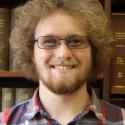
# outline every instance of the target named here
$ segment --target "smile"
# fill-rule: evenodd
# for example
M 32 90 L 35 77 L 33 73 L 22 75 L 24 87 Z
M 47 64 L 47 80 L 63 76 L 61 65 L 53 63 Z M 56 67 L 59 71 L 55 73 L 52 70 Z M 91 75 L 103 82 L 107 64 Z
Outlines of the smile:
M 75 68 L 75 66 L 67 65 L 60 65 L 56 66 L 50 66 L 54 69 L 59 70 L 69 70 Z

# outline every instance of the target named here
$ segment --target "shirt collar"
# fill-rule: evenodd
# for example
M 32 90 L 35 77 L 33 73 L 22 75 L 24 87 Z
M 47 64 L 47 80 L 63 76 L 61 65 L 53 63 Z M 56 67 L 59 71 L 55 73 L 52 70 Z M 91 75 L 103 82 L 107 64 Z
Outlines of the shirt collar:
M 91 91 L 91 98 L 89 104 L 86 109 L 88 112 L 91 111 L 93 111 L 96 117 L 96 118 L 100 120 L 104 123 L 105 119 L 104 115 L 103 114 L 102 107 L 102 103 L 100 99 L 98 98 L 97 97 L 94 90 L 92 88 Z
M 46 117 L 50 117 L 49 115 L 45 110 L 40 101 L 39 96 L 39 90 L 37 87 L 36 91 L 35 91 L 33 96 L 29 102 L 29 104 L 28 104 L 26 113 L 24 115 L 25 119 L 33 119 L 36 115 L 36 114 L 40 113 L 42 115 L 40 116 Z M 88 104 L 85 109 L 79 116 L 80 117 L 81 117 L 90 112 L 93 111 L 97 119 L 98 119 L 104 122 L 105 120 L 103 113 L 102 113 L 100 101 L 97 97 L 93 89 L 91 89 L 91 98 L 89 103 L 88 101 Z
M 40 116 L 44 116 L 48 117 L 49 116 L 42 105 L 39 98 L 39 90 L 38 87 L 34 93 L 33 97 L 29 100 L 29 103 L 27 107 L 27 110 L 23 117 L 28 120 L 31 119 L 32 119 L 39 113 L 42 115 Z

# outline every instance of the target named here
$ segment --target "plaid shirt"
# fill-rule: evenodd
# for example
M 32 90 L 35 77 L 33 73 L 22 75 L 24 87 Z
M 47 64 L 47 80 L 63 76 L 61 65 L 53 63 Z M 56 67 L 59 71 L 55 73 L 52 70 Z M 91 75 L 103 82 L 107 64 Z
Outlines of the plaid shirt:
M 38 89 L 37 89 L 34 94 L 33 98 L 22 103 L 12 108 L 5 111 L 0 114 L 0 125 L 61 125 L 57 121 L 51 118 L 51 117 L 44 109 L 41 105 L 38 94 Z M 95 94 L 93 90 L 92 92 L 91 101 L 82 112 L 73 119 L 68 125 L 125 125 L 125 109 L 115 106 L 98 99 Z

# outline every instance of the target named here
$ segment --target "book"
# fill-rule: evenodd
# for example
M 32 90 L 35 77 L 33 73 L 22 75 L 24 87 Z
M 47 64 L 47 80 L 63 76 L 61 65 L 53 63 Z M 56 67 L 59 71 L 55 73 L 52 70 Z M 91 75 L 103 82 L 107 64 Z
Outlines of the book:
M 8 62 L 9 48 L 9 44 L 8 39 L 9 41 L 10 27 L 10 10 L 6 8 L 0 8 L 0 70 L 8 70 Z
M 113 55 L 111 59 L 110 68 L 110 77 L 111 85 L 114 86 L 125 86 L 125 59 L 125 13 L 112 13 L 112 26 L 114 33 L 115 37 L 115 41 L 112 45 L 113 51 Z
M 13 88 L 2 88 L 2 111 L 3 111 L 13 106 L 14 106 L 15 103 L 14 102 L 15 98 L 14 100 L 15 94 L 13 90 Z
M 114 86 L 125 86 L 125 39 L 121 40 L 119 40 L 115 42 L 112 46 L 114 50 L 113 53 L 113 55 L 111 59 L 110 66 L 110 73 L 111 71 L 110 75 L 111 85 Z
M 16 88 L 15 101 L 15 103 L 16 105 L 32 97 L 35 89 L 31 88 Z
M 125 12 L 120 12 L 122 13 L 118 12 L 120 13 L 112 13 L 111 17 L 112 23 L 111 23 L 113 31 L 114 31 L 115 35 L 115 39 L 118 41 L 120 39 L 124 39 L 125 37 L 125 22 L 124 24 L 125 20 Z
M 15 59 L 16 55 L 16 51 L 11 44 L 11 43 L 10 41 L 9 48 L 9 70 L 12 71 L 16 71 L 20 69 L 16 62 L 16 57 Z M 18 13 L 19 7 L 17 8 L 12 8 L 11 11 L 11 32 L 12 32 L 16 22 L 17 17 L 19 14 Z

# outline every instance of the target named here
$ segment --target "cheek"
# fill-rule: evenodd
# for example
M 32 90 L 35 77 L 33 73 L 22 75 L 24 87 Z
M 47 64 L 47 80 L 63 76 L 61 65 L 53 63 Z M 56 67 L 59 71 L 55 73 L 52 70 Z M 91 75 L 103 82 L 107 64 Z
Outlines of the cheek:
M 91 50 L 89 49 L 87 50 L 83 50 L 83 52 L 78 52 L 74 54 L 76 58 L 80 63 L 81 64 L 84 66 L 87 65 L 91 65 L 92 61 L 92 57 Z
M 35 60 L 36 64 L 40 64 L 40 65 L 48 62 L 51 57 L 52 54 L 50 52 L 46 52 L 46 50 L 37 48 L 36 46 L 34 49 L 34 62 Z

